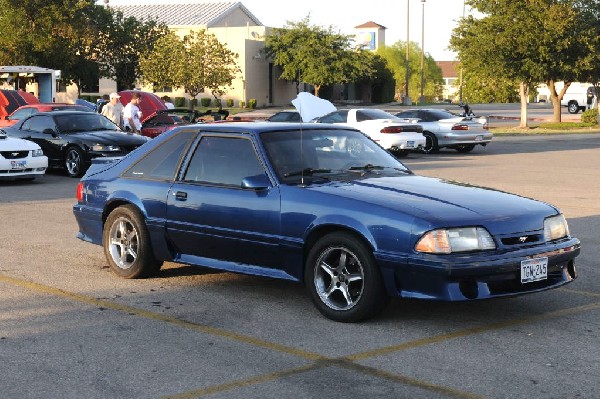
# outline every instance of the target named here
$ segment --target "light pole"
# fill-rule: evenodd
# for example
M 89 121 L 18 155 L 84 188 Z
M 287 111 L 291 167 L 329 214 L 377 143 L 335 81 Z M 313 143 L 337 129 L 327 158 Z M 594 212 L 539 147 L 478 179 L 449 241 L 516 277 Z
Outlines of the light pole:
M 463 101 L 463 68 L 461 64 L 460 68 L 459 83 L 459 102 L 462 103 Z M 462 16 L 464 22 L 465 14 L 465 6 L 466 2 L 467 1 L 463 0 L 463 11 Z
M 410 43 L 409 38 L 409 20 L 410 22 L 409 13 L 409 8 L 410 0 L 407 0 L 407 7 L 406 36 L 406 55 L 405 66 L 406 70 L 405 75 L 405 94 L 403 104 L 406 105 L 413 105 L 409 95 L 409 80 L 410 74 L 409 67 L 410 69 L 409 54 L 409 47 Z
M 424 96 L 424 9 L 426 0 L 421 0 L 422 6 L 422 23 L 421 52 L 421 83 L 419 103 L 423 104 L 425 99 Z

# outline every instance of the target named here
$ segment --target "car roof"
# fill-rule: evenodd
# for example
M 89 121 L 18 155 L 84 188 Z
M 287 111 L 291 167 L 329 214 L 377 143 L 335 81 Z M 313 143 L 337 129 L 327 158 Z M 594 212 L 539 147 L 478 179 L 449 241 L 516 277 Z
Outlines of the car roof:
M 216 124 L 204 124 L 192 125 L 195 127 L 199 127 L 201 131 L 206 131 L 240 133 L 252 132 L 257 133 L 279 131 L 315 130 L 357 130 L 350 127 L 322 124 L 291 122 L 253 122 L 227 122 Z M 189 125 L 181 128 L 182 129 L 189 127 Z

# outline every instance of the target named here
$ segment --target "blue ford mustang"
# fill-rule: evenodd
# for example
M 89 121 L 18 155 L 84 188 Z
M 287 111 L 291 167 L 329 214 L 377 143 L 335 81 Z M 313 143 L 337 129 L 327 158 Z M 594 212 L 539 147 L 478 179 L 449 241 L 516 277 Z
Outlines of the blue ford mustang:
M 134 278 L 157 274 L 164 260 L 224 270 L 304 282 L 317 310 L 333 320 L 349 322 L 369 318 L 383 309 L 391 296 L 451 301 L 463 301 L 524 294 L 561 286 L 576 278 L 574 259 L 580 252 L 580 241 L 570 236 L 565 219 L 558 209 L 545 203 L 494 190 L 430 178 L 417 176 L 365 135 L 353 129 L 320 124 L 260 123 L 228 123 L 182 127 L 163 134 L 119 160 L 92 165 L 78 186 L 74 214 L 79 226 L 78 238 L 102 246 L 111 269 L 122 278 Z

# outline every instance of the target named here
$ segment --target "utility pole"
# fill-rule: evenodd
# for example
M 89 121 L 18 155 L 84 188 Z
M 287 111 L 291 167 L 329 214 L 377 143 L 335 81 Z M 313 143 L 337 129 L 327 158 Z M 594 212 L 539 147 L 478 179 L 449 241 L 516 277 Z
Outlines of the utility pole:
M 405 77 L 405 94 L 403 104 L 406 105 L 413 105 L 409 95 L 409 83 L 410 73 L 409 50 L 410 43 L 409 38 L 409 28 L 410 24 L 409 9 L 410 0 L 407 0 L 407 7 L 406 36 L 406 51 L 405 70 L 406 68 Z

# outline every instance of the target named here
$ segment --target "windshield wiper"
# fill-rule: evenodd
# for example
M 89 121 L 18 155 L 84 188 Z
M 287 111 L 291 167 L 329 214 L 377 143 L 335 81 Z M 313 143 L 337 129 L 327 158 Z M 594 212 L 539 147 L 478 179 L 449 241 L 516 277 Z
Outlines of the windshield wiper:
M 393 167 L 389 167 L 379 166 L 371 164 L 365 164 L 367 165 L 359 166 L 355 166 L 348 168 L 348 171 L 353 172 L 358 172 L 362 174 L 363 176 L 366 172 L 381 171 L 379 170 L 390 169 L 395 171 L 402 172 L 408 174 L 409 174 L 413 173 L 408 170 Z
M 301 170 L 297 171 L 290 172 L 283 175 L 284 177 L 301 176 L 305 175 L 307 176 L 311 176 L 318 173 L 331 173 L 331 169 L 320 169 L 306 168 Z

